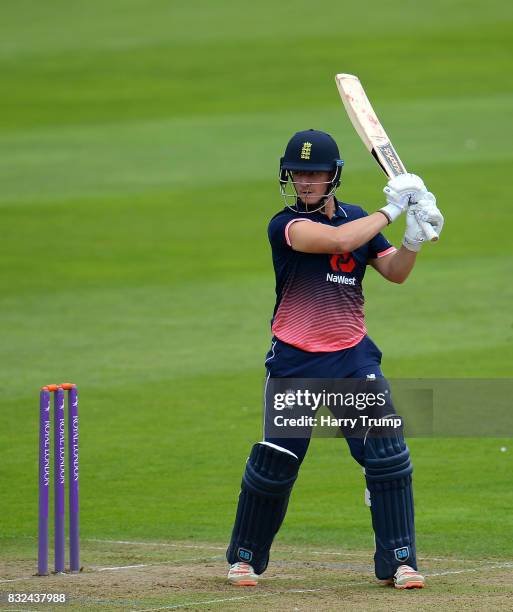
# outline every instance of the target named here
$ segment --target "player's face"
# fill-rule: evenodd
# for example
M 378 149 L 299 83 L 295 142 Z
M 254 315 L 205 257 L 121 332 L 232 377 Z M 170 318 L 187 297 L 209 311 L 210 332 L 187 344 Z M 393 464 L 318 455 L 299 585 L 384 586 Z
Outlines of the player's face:
M 331 172 L 322 171 L 293 171 L 292 174 L 295 190 L 300 199 L 307 205 L 312 205 L 317 204 L 326 193 L 328 185 L 332 178 Z

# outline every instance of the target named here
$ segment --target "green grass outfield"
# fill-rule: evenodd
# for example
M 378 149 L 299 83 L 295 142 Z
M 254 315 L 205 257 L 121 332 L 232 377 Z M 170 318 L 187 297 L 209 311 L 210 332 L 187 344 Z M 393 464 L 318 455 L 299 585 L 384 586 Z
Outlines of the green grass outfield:
M 261 397 L 274 287 L 266 229 L 269 217 L 282 206 L 277 189 L 278 158 L 293 131 L 314 127 L 334 134 L 346 161 L 340 198 L 374 211 L 380 204 L 385 181 L 354 132 L 339 99 L 333 77 L 337 71 L 359 74 L 403 161 L 434 190 L 447 222 L 441 242 L 424 248 L 412 278 L 403 286 L 391 285 L 369 270 L 366 283 L 368 329 L 383 351 L 385 374 L 398 377 L 511 377 L 513 353 L 511 230 L 513 193 L 512 4 L 504 0 L 364 3 L 297 2 L 145 2 L 107 0 L 87 3 L 4 1 L 0 10 L 0 261 L 0 451 L 0 561 L 34 556 L 37 519 L 37 397 L 40 384 L 72 380 L 80 385 L 82 534 L 84 538 L 225 541 L 229 536 L 244 459 L 261 432 Z M 419 548 L 426 554 L 507 558 L 513 556 L 513 444 L 511 439 L 410 440 L 414 460 Z M 371 544 L 368 510 L 363 506 L 362 475 L 339 440 L 314 440 L 295 490 L 280 542 L 360 549 Z M 386 234 L 398 244 L 403 230 L 400 222 Z

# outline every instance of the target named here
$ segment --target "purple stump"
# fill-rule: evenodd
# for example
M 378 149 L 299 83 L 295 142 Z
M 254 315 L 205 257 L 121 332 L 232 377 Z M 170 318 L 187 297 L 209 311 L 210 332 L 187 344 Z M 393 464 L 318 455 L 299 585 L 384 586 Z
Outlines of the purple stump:
M 47 388 L 43 388 L 40 392 L 40 421 L 39 444 L 39 495 L 38 518 L 38 575 L 48 575 L 48 554 L 49 550 L 48 533 L 49 497 L 50 463 L 50 393 Z
M 55 391 L 54 398 L 54 527 L 55 549 L 55 572 L 60 573 L 65 571 L 65 411 L 64 390 L 60 387 Z
M 70 571 L 75 572 L 80 571 L 79 517 L 79 460 L 78 447 L 79 437 L 78 414 L 78 390 L 74 385 L 69 389 L 68 396 L 68 450 L 69 472 L 69 526 L 70 548 Z

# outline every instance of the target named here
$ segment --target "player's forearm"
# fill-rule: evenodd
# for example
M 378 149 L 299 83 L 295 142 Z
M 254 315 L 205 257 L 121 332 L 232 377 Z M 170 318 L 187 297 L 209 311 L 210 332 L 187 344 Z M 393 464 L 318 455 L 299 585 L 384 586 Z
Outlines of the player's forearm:
M 350 222 L 336 228 L 337 235 L 338 249 L 339 253 L 351 252 L 368 242 L 382 230 L 388 223 L 386 216 L 379 212 L 377 212 Z
M 396 252 L 383 258 L 386 268 L 382 272 L 385 277 L 392 282 L 397 283 L 403 283 L 408 277 L 415 264 L 417 253 L 409 250 L 402 246 L 397 252 Z

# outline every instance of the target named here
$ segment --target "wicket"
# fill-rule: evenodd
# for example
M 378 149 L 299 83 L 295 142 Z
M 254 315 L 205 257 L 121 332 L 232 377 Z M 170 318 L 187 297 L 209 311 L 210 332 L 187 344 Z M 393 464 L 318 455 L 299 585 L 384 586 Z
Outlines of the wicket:
M 50 412 L 51 408 L 50 393 L 54 393 L 54 537 L 55 556 L 54 567 L 55 573 L 65 573 L 65 391 L 68 391 L 68 467 L 69 489 L 69 522 L 70 572 L 80 572 L 79 525 L 79 474 L 78 451 L 78 391 L 76 385 L 71 383 L 64 383 L 60 385 L 48 385 L 41 388 L 40 395 L 39 469 L 39 508 L 38 531 L 38 575 L 48 575 L 49 540 L 48 535 L 50 467 Z

